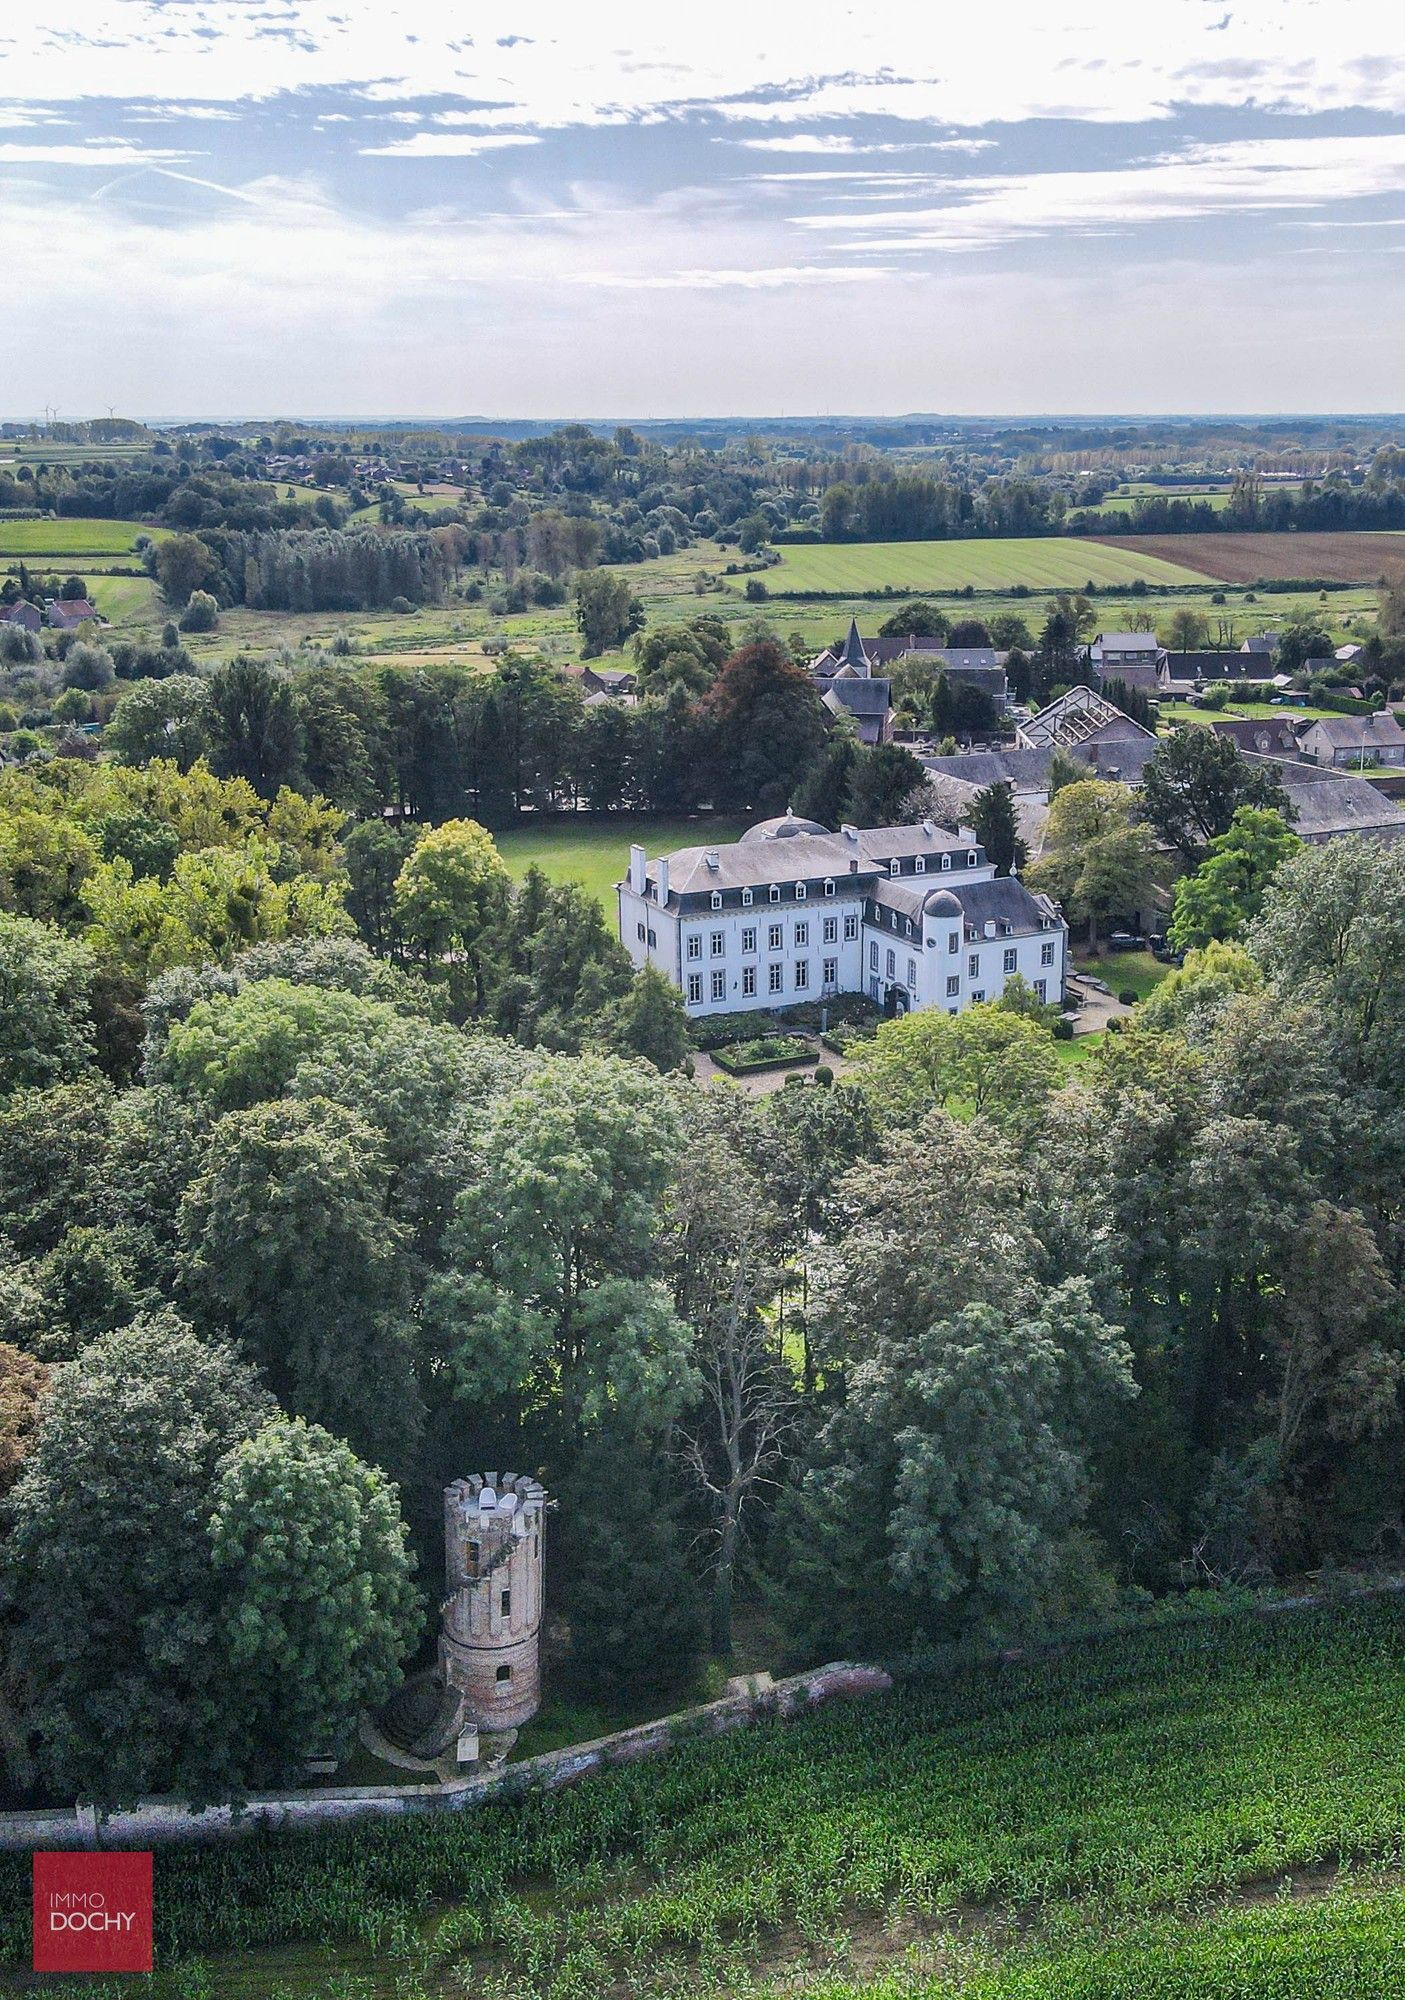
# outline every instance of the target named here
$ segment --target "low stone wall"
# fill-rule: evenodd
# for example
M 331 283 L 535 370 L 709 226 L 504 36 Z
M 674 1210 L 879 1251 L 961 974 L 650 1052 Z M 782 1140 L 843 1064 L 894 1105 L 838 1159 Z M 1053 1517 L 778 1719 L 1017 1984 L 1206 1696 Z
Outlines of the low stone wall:
M 355 1820 L 461 1810 L 527 1789 L 556 1791 L 596 1772 L 661 1754 L 681 1740 L 720 1735 L 769 1717 L 793 1715 L 835 1697 L 866 1695 L 890 1689 L 893 1679 L 882 1667 L 835 1661 L 814 1670 L 597 1739 L 544 1754 L 481 1776 L 450 1780 L 442 1784 L 303 1790 L 279 1795 L 255 1794 L 239 1809 L 224 1806 L 193 1813 L 176 1799 L 154 1798 L 99 1821 L 91 1808 L 0 1813 L 0 1849 L 63 1848 L 141 1848 L 174 1842 L 227 1838 L 263 1827 L 318 1827 Z

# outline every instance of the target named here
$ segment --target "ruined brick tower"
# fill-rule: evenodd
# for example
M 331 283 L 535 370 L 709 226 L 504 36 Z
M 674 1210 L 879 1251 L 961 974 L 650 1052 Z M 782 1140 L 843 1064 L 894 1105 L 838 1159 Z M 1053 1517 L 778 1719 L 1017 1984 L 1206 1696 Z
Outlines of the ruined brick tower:
M 447 1687 L 464 1695 L 463 1717 L 485 1731 L 515 1729 L 531 1718 L 540 1704 L 539 1636 L 543 1609 L 543 1577 L 546 1494 L 540 1483 L 527 1475 L 489 1473 L 455 1481 L 445 1489 L 446 1596 L 439 1647 L 440 1673 Z

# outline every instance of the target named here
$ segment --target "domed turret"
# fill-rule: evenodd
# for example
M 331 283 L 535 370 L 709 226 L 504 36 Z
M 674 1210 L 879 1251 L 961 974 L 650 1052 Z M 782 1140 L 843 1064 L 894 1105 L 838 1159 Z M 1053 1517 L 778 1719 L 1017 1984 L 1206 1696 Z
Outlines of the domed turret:
M 739 836 L 739 844 L 767 840 L 793 837 L 799 835 L 823 835 L 829 832 L 828 828 L 815 821 L 796 817 L 792 812 L 757 823 Z
M 962 918 L 962 907 L 958 899 L 948 888 L 937 888 L 929 893 L 924 900 L 923 907 L 924 913 L 929 916 Z

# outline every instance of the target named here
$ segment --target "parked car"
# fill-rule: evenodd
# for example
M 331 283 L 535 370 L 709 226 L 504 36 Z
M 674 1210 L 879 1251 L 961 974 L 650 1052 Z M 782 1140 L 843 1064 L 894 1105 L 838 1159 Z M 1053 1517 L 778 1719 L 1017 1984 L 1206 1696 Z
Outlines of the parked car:
M 1148 940 L 1145 936 L 1128 932 L 1113 932 L 1108 939 L 1108 949 L 1113 952 L 1128 952 L 1148 949 Z

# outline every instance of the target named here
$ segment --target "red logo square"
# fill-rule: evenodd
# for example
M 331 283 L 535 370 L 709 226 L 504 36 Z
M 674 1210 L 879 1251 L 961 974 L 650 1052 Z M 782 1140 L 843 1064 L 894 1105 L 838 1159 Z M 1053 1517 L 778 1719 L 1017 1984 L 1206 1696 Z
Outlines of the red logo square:
M 152 1972 L 153 1963 L 153 1860 L 151 1852 L 47 1852 L 33 1854 L 33 1970 L 40 1972 Z

